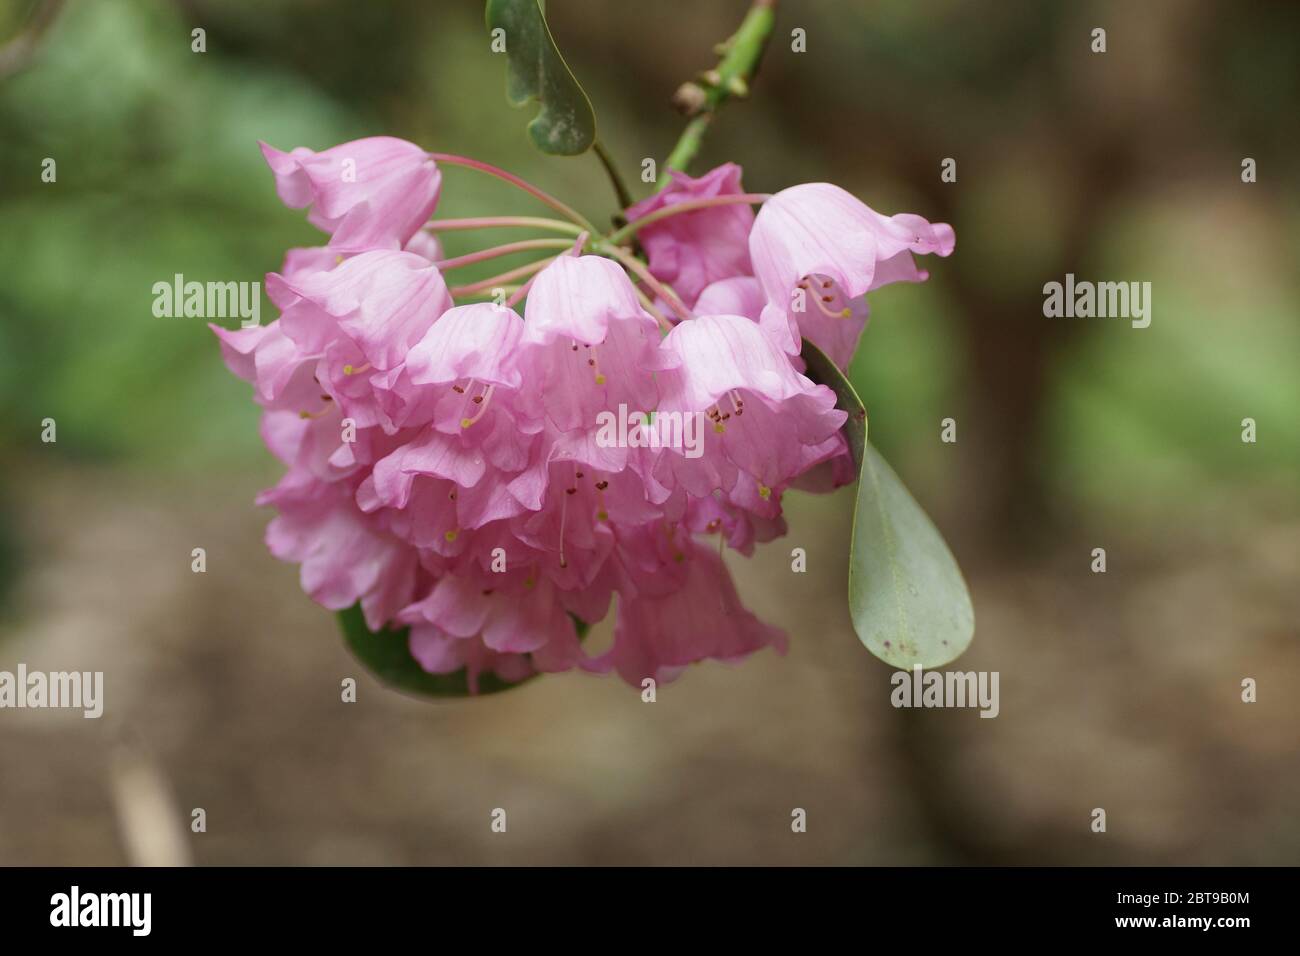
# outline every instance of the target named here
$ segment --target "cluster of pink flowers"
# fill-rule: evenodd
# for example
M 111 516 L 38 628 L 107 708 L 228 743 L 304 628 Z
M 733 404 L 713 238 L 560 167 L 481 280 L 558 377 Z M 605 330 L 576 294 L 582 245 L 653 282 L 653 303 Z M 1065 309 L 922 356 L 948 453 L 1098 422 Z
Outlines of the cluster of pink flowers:
M 740 553 L 784 533 L 781 498 L 787 488 L 825 489 L 853 478 L 833 392 L 806 379 L 798 355 L 804 336 L 845 366 L 867 319 L 864 293 L 888 282 L 922 280 L 911 253 L 950 253 L 952 228 L 909 215 L 882 217 L 834 185 L 807 183 L 764 198 L 742 193 L 739 167 L 729 163 L 697 179 L 677 173 L 668 188 L 625 211 L 649 264 L 583 230 L 506 300 L 481 301 L 484 284 L 450 288 L 443 273 L 493 252 L 444 261 L 436 237 L 442 157 L 392 137 L 363 139 L 322 152 L 263 148 L 282 200 L 330 235 L 325 247 L 289 250 L 281 272 L 267 275 L 267 292 L 282 314 L 270 325 L 217 332 L 228 367 L 255 386 L 265 442 L 289 469 L 258 501 L 278 509 L 266 537 L 276 557 L 301 564 L 302 587 L 317 602 L 336 611 L 360 602 L 369 628 L 408 627 L 410 654 L 430 673 L 466 670 L 472 687 L 484 671 L 513 682 L 539 672 L 614 669 L 629 683 L 670 679 L 696 660 L 736 660 L 768 645 L 782 650 L 786 638 L 742 607 L 713 534 Z M 641 429 L 652 430 L 670 413 L 704 416 L 703 442 L 694 456 L 666 441 L 602 442 L 599 416 L 622 408 L 644 413 Z M 605 654 L 584 654 L 575 621 L 602 621 L 616 603 L 615 642 Z

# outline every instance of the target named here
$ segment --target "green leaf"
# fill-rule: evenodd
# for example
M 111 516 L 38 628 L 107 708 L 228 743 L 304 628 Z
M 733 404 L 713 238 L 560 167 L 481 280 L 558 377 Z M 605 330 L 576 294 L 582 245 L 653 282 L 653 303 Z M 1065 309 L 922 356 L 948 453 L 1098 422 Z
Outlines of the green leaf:
M 355 657 L 383 683 L 394 689 L 417 695 L 432 697 L 459 697 L 472 696 L 466 670 L 443 675 L 428 673 L 419 666 L 408 650 L 409 629 L 391 629 L 386 627 L 376 634 L 368 629 L 361 606 L 357 605 L 337 613 L 346 643 Z M 507 682 L 490 673 L 479 674 L 477 696 L 513 689 L 537 675 L 518 682 Z M 587 622 L 570 613 L 578 639 L 583 641 L 591 627 Z
M 383 683 L 394 689 L 411 694 L 430 697 L 461 697 L 472 696 L 465 670 L 447 674 L 431 674 L 423 670 L 407 649 L 409 629 L 394 630 L 386 627 L 378 633 L 370 632 L 359 604 L 338 613 L 346 644 L 355 657 Z M 513 683 L 504 681 L 491 673 L 481 673 L 478 678 L 477 696 L 492 694 L 519 686 L 524 681 Z
M 489 31 L 503 29 L 508 61 L 507 99 L 518 108 L 535 100 L 541 105 L 538 114 L 528 125 L 528 131 L 535 145 L 543 152 L 556 155 L 578 155 L 591 148 L 596 134 L 595 116 L 589 99 L 572 74 L 555 44 L 538 0 L 486 0 L 486 21 Z
M 814 381 L 830 387 L 837 397 L 837 406 L 849 415 L 843 427 L 855 466 L 861 469 L 868 428 L 866 409 L 850 381 L 831 359 L 805 337 L 800 354 L 807 367 L 807 375 Z
M 969 593 L 958 565 L 938 530 L 875 447 L 867 445 L 860 475 L 850 557 L 849 604 L 855 630 L 866 647 L 879 658 L 901 669 L 938 667 L 951 662 L 965 650 L 974 635 L 974 615 Z
M 848 377 L 822 352 L 805 338 L 801 353 L 809 377 L 835 391 L 838 407 L 849 413 L 844 428 L 853 458 L 860 471 L 852 537 L 849 574 L 849 606 L 855 630 L 868 651 L 890 664 L 907 670 L 917 663 L 927 669 L 950 663 L 966 649 L 974 634 L 974 616 L 970 597 L 958 565 L 938 530 L 878 451 L 867 442 L 867 413 Z

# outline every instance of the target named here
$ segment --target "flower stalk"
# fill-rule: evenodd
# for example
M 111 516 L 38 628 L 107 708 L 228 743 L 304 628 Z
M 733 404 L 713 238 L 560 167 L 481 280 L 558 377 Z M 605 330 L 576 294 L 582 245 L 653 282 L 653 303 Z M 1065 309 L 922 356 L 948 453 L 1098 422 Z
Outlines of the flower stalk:
M 570 240 L 559 238 L 539 238 L 518 241 L 504 244 L 464 255 L 435 262 L 434 265 L 444 272 L 456 268 L 519 252 L 540 249 L 563 249 L 572 247 Z
M 425 224 L 424 229 L 431 232 L 469 230 L 484 228 L 515 227 L 530 228 L 563 233 L 578 237 L 585 229 L 574 223 L 542 217 L 496 216 L 453 219 L 434 219 Z
M 481 292 L 500 286 L 513 280 L 532 275 L 540 271 L 552 262 L 557 257 L 551 256 L 499 274 L 477 282 L 450 288 L 449 292 L 454 297 Z
M 678 92 L 676 101 L 692 117 L 666 161 L 657 187 L 662 190 L 670 181 L 670 170 L 685 171 L 700 150 L 704 136 L 716 112 L 728 98 L 746 96 L 774 27 L 776 0 L 756 0 L 734 35 L 721 46 L 722 58 L 717 67 L 703 74 L 698 82 L 686 83 Z
M 595 244 L 595 251 L 617 261 L 668 304 L 681 320 L 691 320 L 694 316 L 670 286 L 653 276 L 648 267 L 629 252 L 622 248 L 611 244 L 607 240 Z
M 601 163 L 608 177 L 615 192 L 620 211 L 624 210 L 633 204 L 634 200 L 626 183 L 616 166 L 611 155 L 600 140 L 596 140 L 593 144 L 593 150 Z
M 522 190 L 555 210 L 570 221 L 591 232 L 597 231 L 589 221 L 570 206 L 521 178 L 499 167 L 484 162 L 453 154 L 429 153 L 429 157 L 437 163 L 460 166 L 488 174 L 504 181 Z

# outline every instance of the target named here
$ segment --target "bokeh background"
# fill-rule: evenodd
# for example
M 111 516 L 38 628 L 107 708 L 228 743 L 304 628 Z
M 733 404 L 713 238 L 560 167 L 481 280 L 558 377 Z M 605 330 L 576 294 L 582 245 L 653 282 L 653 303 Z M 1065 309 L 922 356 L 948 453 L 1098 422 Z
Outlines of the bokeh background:
M 289 246 L 315 244 L 319 234 L 278 202 L 255 141 L 320 149 L 362 135 L 389 134 L 507 166 L 607 223 L 613 197 L 594 157 L 546 158 L 531 150 L 474 2 L 76 0 L 47 6 L 2 0 L 0 17 L 0 668 L 105 670 L 107 712 L 0 711 L 0 864 L 461 863 L 1300 863 L 1300 268 L 1300 125 L 1300 4 L 1222 1 L 786 2 L 751 100 L 726 106 L 695 170 L 734 158 L 756 192 L 812 180 L 836 181 L 883 212 L 911 211 L 955 224 L 958 248 L 925 285 L 881 289 L 852 374 L 870 410 L 872 437 L 943 529 L 969 578 L 978 621 L 974 646 L 955 666 L 1001 672 L 1001 715 L 891 709 L 889 673 L 854 637 L 844 599 L 852 488 L 827 497 L 788 496 L 789 540 L 728 561 L 751 608 L 792 634 L 790 654 L 696 668 L 648 705 L 617 680 L 561 674 L 488 699 L 430 704 L 385 691 L 348 656 L 334 622 L 265 551 L 254 493 L 277 479 L 247 386 L 229 375 L 202 320 L 154 318 L 151 285 L 164 279 L 259 281 Z M 668 104 L 676 85 L 708 66 L 747 8 L 744 2 L 551 0 L 551 29 L 596 107 L 602 135 L 627 175 L 670 149 L 683 123 Z M 1041 286 L 1070 272 L 1082 279 L 1152 282 L 1153 324 L 1043 318 Z M 448 169 L 440 215 L 534 213 L 536 207 L 490 178 Z M 809 574 L 789 573 L 792 546 L 809 550 Z M 339 681 L 358 678 L 359 702 L 340 703 Z M 488 832 L 494 807 L 508 809 L 509 833 Z M 1108 30 L 1108 53 L 1089 52 L 1094 26 Z M 808 810 L 808 833 L 791 833 L 791 808 Z M 957 444 L 939 442 L 942 418 L 957 419 Z M 1258 703 L 1240 702 L 1242 678 L 1258 680 Z M 207 810 L 207 833 L 188 832 L 193 807 Z M 940 182 L 942 158 L 958 159 L 958 182 Z M 1090 832 L 1092 808 L 1107 809 L 1108 833 Z M 1108 551 L 1108 573 L 1090 573 L 1094 547 Z M 207 574 L 189 570 L 196 546 L 208 549 Z M 1241 182 L 1242 158 L 1258 161 L 1258 183 Z M 39 441 L 45 417 L 57 419 L 57 444 Z M 190 52 L 192 28 L 206 29 L 207 53 Z M 792 28 L 807 30 L 807 53 L 790 51 Z M 459 233 L 446 243 L 454 254 L 482 239 Z M 1244 417 L 1258 422 L 1258 443 L 1240 441 Z M 57 159 L 57 183 L 40 181 L 43 158 Z

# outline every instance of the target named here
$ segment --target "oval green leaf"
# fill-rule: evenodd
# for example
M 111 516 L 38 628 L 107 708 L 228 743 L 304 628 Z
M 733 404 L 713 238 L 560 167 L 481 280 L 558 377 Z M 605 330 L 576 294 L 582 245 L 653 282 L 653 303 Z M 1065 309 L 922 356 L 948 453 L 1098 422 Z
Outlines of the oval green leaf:
M 939 667 L 952 661 L 966 649 L 974 634 L 974 614 L 969 593 L 957 562 L 938 530 L 878 451 L 868 443 L 860 475 L 850 557 L 849 604 L 855 630 L 865 646 L 878 658 L 902 669 Z
M 486 0 L 486 21 L 489 32 L 503 29 L 508 63 L 507 98 L 516 108 L 535 100 L 540 106 L 539 112 L 527 126 L 534 145 L 543 152 L 556 155 L 578 155 L 590 149 L 596 137 L 595 115 L 589 99 L 567 66 L 553 39 L 538 0 Z
M 868 651 L 890 664 L 907 670 L 918 664 L 929 669 L 949 663 L 964 651 L 974 636 L 974 616 L 970 596 L 958 565 L 940 533 L 878 451 L 867 442 L 867 413 L 848 377 L 822 352 L 805 338 L 801 352 L 810 380 L 829 386 L 837 396 L 837 406 L 849 414 L 843 427 L 859 474 L 849 568 L 849 606 L 855 630 Z

